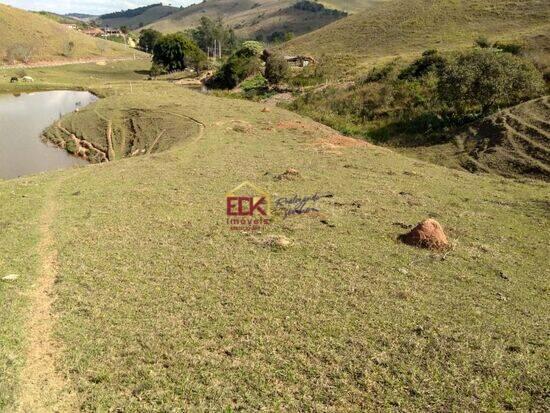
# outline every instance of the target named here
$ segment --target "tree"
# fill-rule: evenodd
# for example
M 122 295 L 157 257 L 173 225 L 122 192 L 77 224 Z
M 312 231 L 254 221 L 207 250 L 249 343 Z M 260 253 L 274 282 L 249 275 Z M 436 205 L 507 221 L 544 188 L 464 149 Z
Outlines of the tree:
M 263 52 L 263 47 L 258 48 L 259 42 L 245 42 L 242 48 L 235 52 L 219 70 L 213 78 L 208 82 L 208 86 L 214 88 L 227 89 L 231 89 L 239 85 L 242 81 L 251 76 L 261 72 L 261 61 L 259 56 L 261 53 L 260 48 Z
M 206 61 L 206 57 L 194 42 L 182 33 L 176 33 L 161 37 L 155 44 L 153 51 L 153 62 L 169 71 L 183 70 L 190 66 L 200 70 L 200 66 Z
M 193 39 L 202 50 L 206 52 L 215 48 L 217 52 L 222 52 L 219 54 L 229 54 L 237 47 L 237 40 L 233 30 L 225 27 L 221 18 L 213 20 L 205 16 L 203 16 L 200 20 L 199 26 L 190 32 Z
M 148 53 L 152 53 L 155 45 L 160 38 L 162 37 L 162 33 L 156 30 L 152 29 L 145 29 L 140 32 L 139 42 L 138 43 L 138 47 L 142 50 Z
M 542 75 L 531 62 L 507 53 L 497 52 L 493 49 L 479 49 L 461 53 L 447 63 L 441 72 L 438 88 L 438 94 L 440 99 L 459 114 L 463 115 L 469 112 L 480 110 L 484 116 L 497 108 L 514 105 L 523 101 L 537 96 L 543 92 L 544 86 Z
M 264 51 L 264 47 L 262 43 L 257 41 L 244 41 L 237 53 L 240 57 L 260 57 Z
M 270 54 L 266 61 L 265 73 L 265 77 L 269 82 L 271 84 L 277 84 L 285 80 L 289 77 L 290 72 L 290 68 L 288 63 L 281 54 Z

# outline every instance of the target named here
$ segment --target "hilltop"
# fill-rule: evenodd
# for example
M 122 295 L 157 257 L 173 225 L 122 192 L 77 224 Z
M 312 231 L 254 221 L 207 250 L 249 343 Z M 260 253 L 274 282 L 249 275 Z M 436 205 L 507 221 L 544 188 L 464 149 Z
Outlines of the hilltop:
M 376 3 L 366 11 L 362 11 L 311 33 L 296 38 L 284 44 L 283 49 L 287 54 L 300 53 L 333 56 L 349 55 L 352 59 L 365 60 L 411 54 L 432 48 L 448 49 L 471 43 L 479 36 L 502 37 L 516 37 L 534 33 L 547 33 L 550 28 L 550 3 L 538 0 L 469 0 L 463 1 L 439 0 L 396 0 Z
M 137 29 L 152 23 L 168 16 L 180 10 L 180 8 L 170 6 L 166 6 L 161 3 L 158 3 L 134 9 L 111 13 L 100 16 L 94 20 L 100 25 L 103 26 L 119 28 L 125 26 L 131 29 Z
M 228 0 L 208 0 L 201 3 L 190 6 L 152 24 L 148 27 L 164 32 L 171 32 L 188 29 L 197 26 L 201 17 L 206 16 L 212 18 L 222 17 L 225 24 L 234 29 L 237 35 L 244 38 L 254 38 L 260 36 L 267 37 L 277 32 L 284 33 L 291 33 L 297 35 L 311 31 L 342 18 L 346 14 L 340 9 L 326 9 L 323 5 L 312 2 L 306 2 L 313 6 L 300 8 L 295 0 L 244 0 L 240 1 Z M 322 10 L 312 11 L 307 9 L 316 6 Z
M 0 4 L 0 64 L 10 64 L 19 63 L 30 64 L 40 62 L 55 62 L 72 61 L 80 59 L 123 58 L 133 57 L 134 51 L 126 48 L 120 44 L 88 36 L 59 24 L 48 17 Z

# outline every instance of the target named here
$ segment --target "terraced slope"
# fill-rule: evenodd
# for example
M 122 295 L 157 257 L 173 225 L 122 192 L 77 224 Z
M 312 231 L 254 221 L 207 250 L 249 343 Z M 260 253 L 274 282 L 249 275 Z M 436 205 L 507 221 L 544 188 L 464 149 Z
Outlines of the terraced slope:
M 550 2 L 541 0 L 465 0 L 461 1 L 445 0 L 396 0 L 376 4 L 368 9 L 286 43 L 283 49 L 288 53 L 306 53 L 333 56 L 348 54 L 365 58 L 374 58 L 418 52 L 431 48 L 451 48 L 464 44 L 470 44 L 482 34 L 491 38 L 520 36 L 527 33 L 544 33 L 550 31 Z
M 121 58 L 132 57 L 134 52 L 117 43 L 91 37 L 74 30 L 69 29 L 48 18 L 35 13 L 28 12 L 8 6 L 0 4 L 0 66 L 6 64 L 22 63 L 29 64 L 40 62 L 67 62 L 82 59 Z
M 266 36 L 276 31 L 285 32 L 291 32 L 298 35 L 309 32 L 339 19 L 339 17 L 328 13 L 314 12 L 299 10 L 293 7 L 295 0 L 209 0 L 188 7 L 166 18 L 153 23 L 149 27 L 165 32 L 171 32 L 188 29 L 196 26 L 202 16 L 213 18 L 221 17 L 227 25 L 235 29 L 238 36 L 246 38 L 251 38 L 260 35 Z
M 462 162 L 463 166 L 470 170 L 496 173 L 505 176 L 529 176 L 550 181 L 550 108 L 549 97 L 547 96 L 500 112 L 470 127 L 467 132 L 457 137 L 457 146 L 465 152 L 465 158 Z

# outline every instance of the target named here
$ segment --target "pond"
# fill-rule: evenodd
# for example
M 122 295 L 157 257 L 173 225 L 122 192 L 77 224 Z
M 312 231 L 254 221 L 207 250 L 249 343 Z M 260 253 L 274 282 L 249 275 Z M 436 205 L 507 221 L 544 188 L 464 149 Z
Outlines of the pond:
M 31 174 L 52 170 L 68 168 L 77 165 L 84 165 L 88 162 L 70 155 L 66 151 L 41 141 L 41 133 L 63 115 L 85 106 L 97 100 L 95 96 L 89 92 L 69 91 L 52 91 L 14 95 L 0 95 L 0 179 L 9 179 Z

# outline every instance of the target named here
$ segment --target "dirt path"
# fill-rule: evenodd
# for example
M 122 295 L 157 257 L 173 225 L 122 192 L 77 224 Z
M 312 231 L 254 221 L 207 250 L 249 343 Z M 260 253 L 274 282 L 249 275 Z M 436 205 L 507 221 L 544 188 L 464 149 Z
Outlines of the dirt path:
M 53 290 L 57 275 L 57 252 L 51 228 L 57 212 L 56 195 L 62 183 L 61 178 L 52 185 L 47 194 L 39 221 L 39 228 L 40 240 L 38 246 L 39 262 L 40 266 L 38 278 L 29 295 L 30 303 L 30 309 L 25 328 L 27 341 L 26 362 L 21 372 L 20 394 L 16 412 L 21 413 L 32 413 L 69 412 L 76 411 L 75 397 L 67 392 L 67 387 L 64 379 L 56 369 L 56 360 L 59 349 L 52 337 L 53 326 L 55 321 L 51 311 L 54 299 Z

